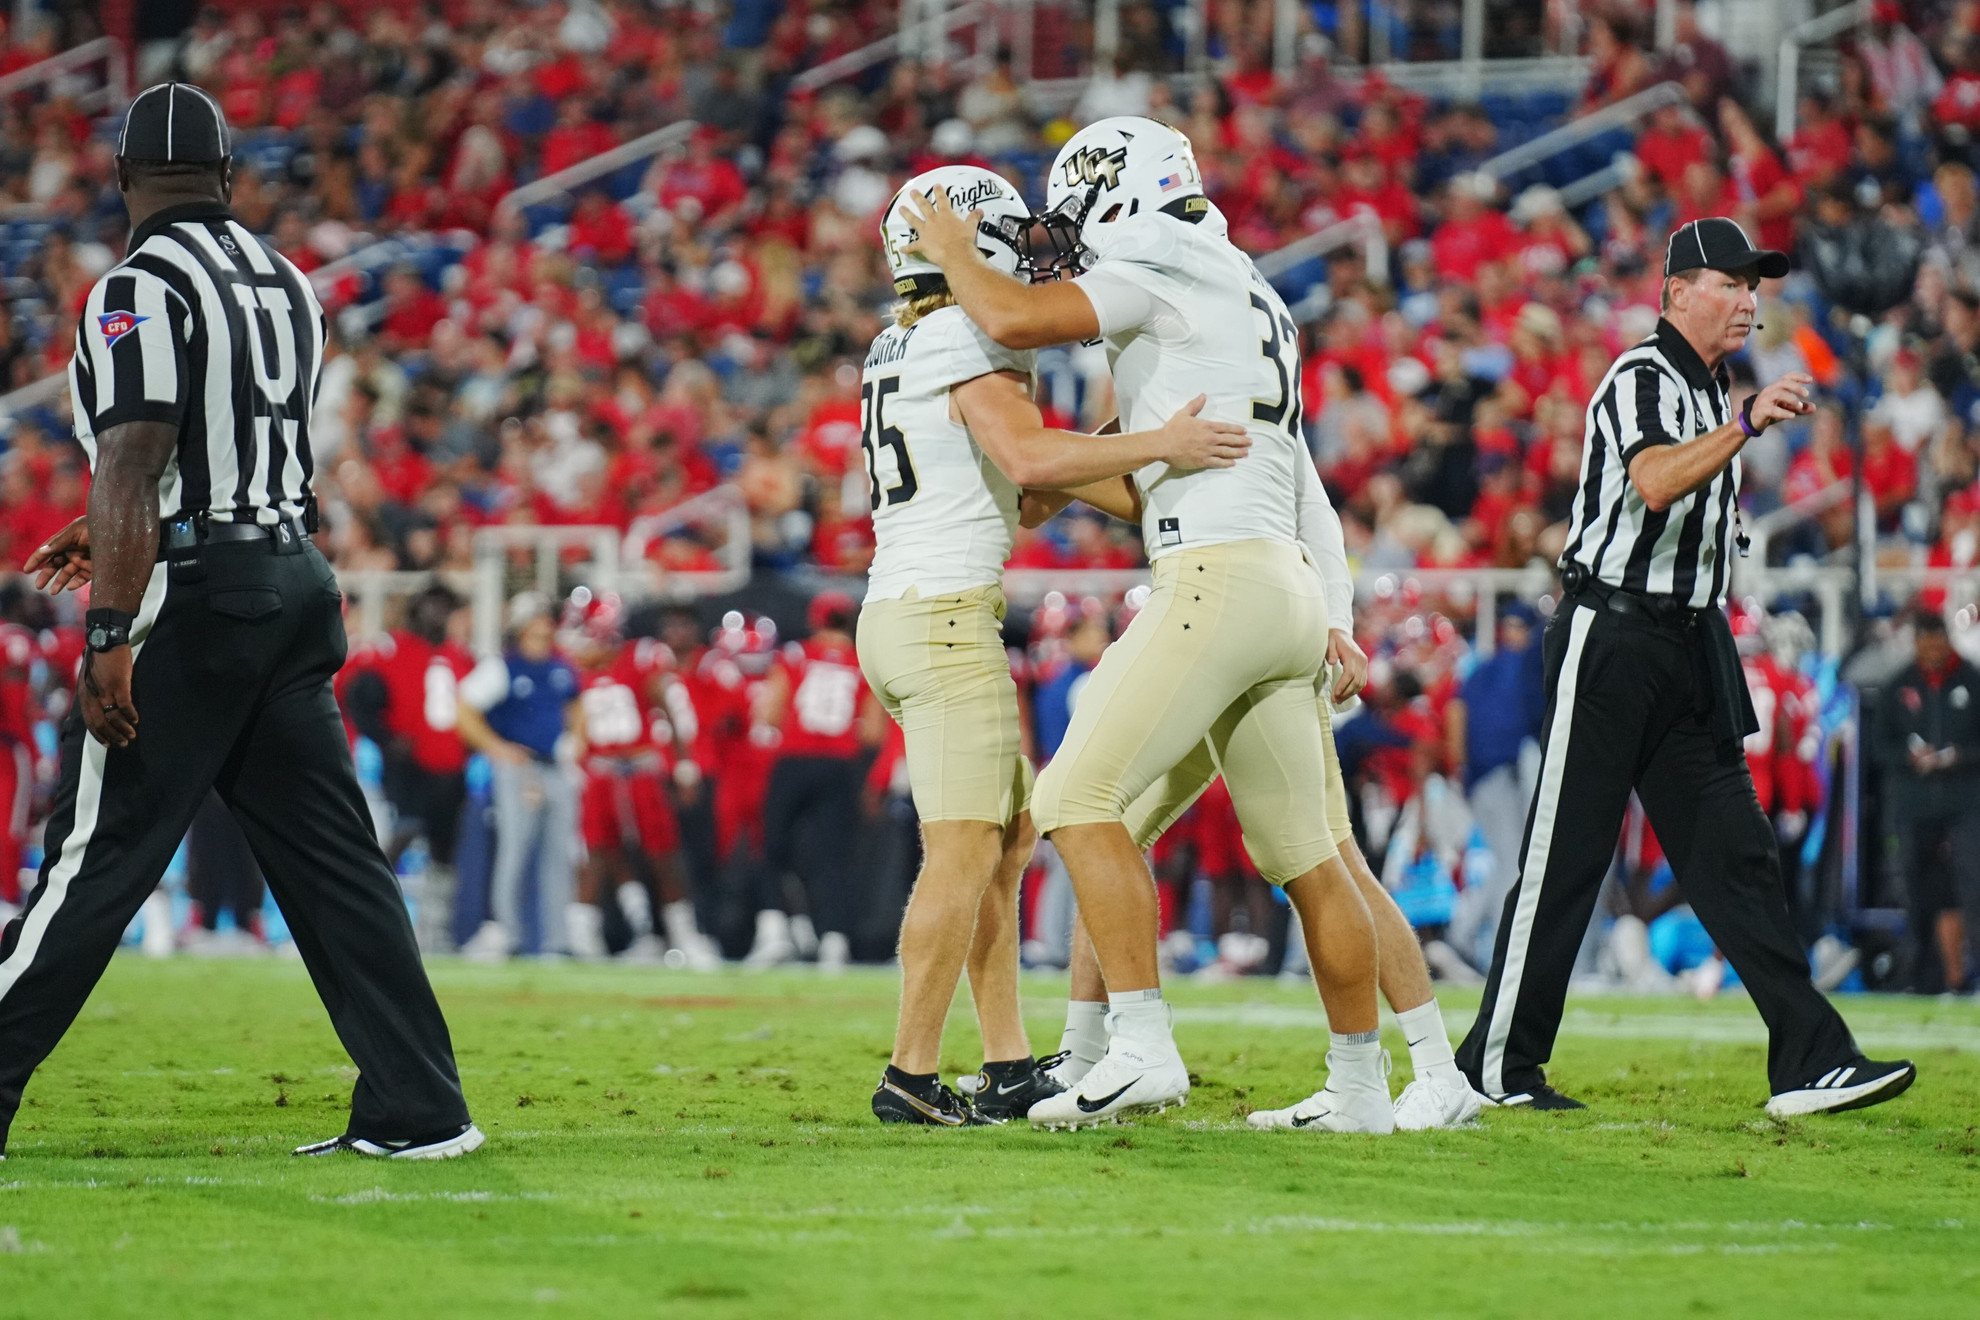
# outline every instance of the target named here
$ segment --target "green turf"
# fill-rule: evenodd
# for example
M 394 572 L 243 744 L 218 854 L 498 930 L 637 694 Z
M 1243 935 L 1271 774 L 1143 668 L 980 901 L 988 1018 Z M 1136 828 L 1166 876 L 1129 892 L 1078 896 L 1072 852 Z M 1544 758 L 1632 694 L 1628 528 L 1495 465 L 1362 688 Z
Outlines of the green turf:
M 704 977 L 623 967 L 436 968 L 486 1149 L 446 1165 L 287 1157 L 291 1145 L 340 1131 L 351 1074 L 297 964 L 120 960 L 30 1090 L 0 1176 L 0 1316 L 404 1316 L 1103 1316 L 1832 1316 L 1970 1316 L 1980 1313 L 1980 1159 L 1975 1159 L 1980 1009 L 1931 1001 L 1849 1001 L 1844 1007 L 1867 1045 L 1910 1052 L 1923 1079 L 1892 1106 L 1781 1126 L 1761 1114 L 1764 1042 L 1745 1001 L 1575 1000 L 1554 1078 L 1592 1106 L 1585 1114 L 1498 1113 L 1473 1131 L 1373 1139 L 1244 1130 L 1249 1106 L 1288 1103 L 1314 1089 L 1323 1041 L 1311 992 L 1257 983 L 1173 986 L 1179 1043 L 1201 1079 L 1186 1111 L 1099 1132 L 881 1130 L 866 1108 L 891 1035 L 893 978 L 883 973 Z M 1062 981 L 1027 981 L 1035 1046 L 1055 1044 Z M 946 1070 L 973 1069 L 975 1041 L 966 1008 L 952 1020 Z M 1453 995 L 1447 1012 L 1460 1029 L 1474 1001 Z

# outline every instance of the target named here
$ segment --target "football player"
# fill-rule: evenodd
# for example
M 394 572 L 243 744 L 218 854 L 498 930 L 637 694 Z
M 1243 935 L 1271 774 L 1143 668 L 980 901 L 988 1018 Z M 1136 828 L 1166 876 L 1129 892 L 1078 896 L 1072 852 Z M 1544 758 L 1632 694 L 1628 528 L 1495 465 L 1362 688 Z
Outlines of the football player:
M 450 950 L 455 897 L 454 859 L 466 800 L 467 749 L 459 729 L 458 683 L 474 669 L 475 660 L 456 635 L 466 618 L 463 599 L 443 584 L 435 584 L 414 595 L 407 604 L 404 625 L 355 653 L 340 678 L 340 696 L 352 726 L 376 743 L 383 757 L 382 785 L 395 820 L 384 851 L 394 865 L 415 839 L 424 836 L 430 861 L 419 900 L 419 937 L 422 949 L 435 953 Z
M 816 934 L 819 970 L 829 973 L 842 971 L 849 962 L 861 776 L 859 758 L 882 742 L 885 722 L 859 668 L 851 633 L 858 607 L 846 593 L 825 590 L 814 597 L 808 609 L 809 637 L 783 647 L 756 696 L 751 742 L 777 753 L 763 805 L 764 866 L 759 874 L 761 910 L 768 910 L 786 890 L 786 877 L 795 874 L 802 880 L 810 922 Z
M 958 308 L 939 267 L 911 250 L 920 237 L 907 209 L 913 198 L 940 197 L 945 213 L 975 216 L 960 242 L 1001 279 L 1017 282 L 1030 212 L 1012 185 L 983 168 L 949 165 L 911 179 L 883 215 L 882 237 L 901 306 L 869 352 L 861 382 L 863 437 L 877 547 L 858 636 L 858 658 L 872 688 L 904 731 L 911 790 L 923 830 L 925 858 L 901 930 L 902 1006 L 893 1056 L 872 1103 L 881 1120 L 960 1126 L 1018 1116 L 1059 1088 L 1045 1077 L 1026 1043 L 1017 997 L 1017 892 L 1034 840 L 1027 814 L 1031 769 L 1022 753 L 1017 693 L 1000 631 L 1006 607 L 1000 584 L 1019 514 L 1019 486 L 1074 487 L 1154 464 L 1181 471 L 1230 466 L 1249 446 L 1243 427 L 1196 418 L 1205 400 L 1177 398 L 1166 420 L 1138 434 L 1092 437 L 1046 428 L 1033 396 L 1034 354 L 999 345 Z M 942 1025 L 966 961 L 983 1036 L 985 1065 L 974 1106 L 941 1084 L 937 1072 Z
M 912 250 L 940 267 L 963 310 L 992 340 L 1012 349 L 1102 339 L 1110 360 L 1124 429 L 1151 424 L 1194 395 L 1207 395 L 1206 415 L 1243 425 L 1254 445 L 1233 467 L 1190 471 L 1157 460 L 1132 474 L 1155 583 L 1149 602 L 1094 669 L 1059 752 L 1037 782 L 1032 814 L 1068 866 L 1108 991 L 1108 1052 L 1075 1087 L 1032 1106 L 1032 1123 L 1076 1127 L 1185 1101 L 1190 1085 L 1158 986 L 1156 897 L 1143 855 L 1126 822 L 1129 806 L 1206 742 L 1226 777 L 1259 873 L 1286 888 L 1316 946 L 1315 973 L 1333 1032 L 1329 1081 L 1353 1130 L 1388 1131 L 1394 1127 L 1377 1028 L 1375 924 L 1326 824 L 1304 806 L 1325 795 L 1324 737 L 1314 696 L 1329 638 L 1326 595 L 1297 538 L 1299 468 L 1310 466 L 1300 434 L 1298 331 L 1281 300 L 1230 240 L 1222 217 L 1207 197 L 1187 138 L 1152 119 L 1116 116 L 1075 133 L 1055 158 L 1042 227 L 1077 278 L 1028 286 L 984 260 L 975 241 L 980 217 L 955 210 L 943 196 L 908 201 L 919 236 Z
M 605 956 L 602 901 L 615 895 L 635 932 L 634 955 L 654 953 L 662 930 L 679 963 L 695 970 L 719 970 L 721 957 L 698 928 L 682 880 L 681 831 L 666 787 L 694 734 L 693 717 L 667 648 L 650 638 L 624 639 L 621 602 L 611 594 L 581 602 L 576 650 L 582 663 L 577 716 L 583 744 L 580 822 L 586 853 L 578 873 L 577 898 L 567 919 L 573 955 L 586 959 Z
M 1367 660 L 1351 634 L 1353 587 L 1339 520 L 1310 464 L 1300 465 L 1298 531 L 1326 591 L 1330 626 L 1326 663 L 1317 693 L 1327 775 L 1325 817 L 1340 852 L 1339 862 L 1360 891 L 1374 920 L 1379 950 L 1379 986 L 1403 1029 L 1415 1076 L 1393 1104 L 1394 1126 L 1405 1131 L 1462 1126 L 1477 1117 L 1483 1103 L 1457 1068 L 1421 948 L 1405 916 L 1369 866 L 1352 834 L 1344 781 L 1332 732 L 1333 714 L 1353 701 L 1366 682 Z M 1106 1053 L 1105 986 L 1081 931 L 1075 937 L 1071 1000 L 1055 1078 L 1070 1085 Z M 1207 741 L 1131 806 L 1126 819 L 1138 845 L 1152 847 L 1221 770 Z M 1339 1096 L 1325 1089 L 1287 1109 L 1255 1111 L 1248 1119 L 1258 1129 L 1361 1130 Z M 1080 497 L 1130 521 L 1135 513 L 1133 489 L 1125 483 L 1107 483 L 1077 493 Z M 1047 516 L 1057 501 L 1027 492 L 1026 522 Z M 1300 924 L 1311 962 L 1322 955 L 1316 934 L 1304 918 Z

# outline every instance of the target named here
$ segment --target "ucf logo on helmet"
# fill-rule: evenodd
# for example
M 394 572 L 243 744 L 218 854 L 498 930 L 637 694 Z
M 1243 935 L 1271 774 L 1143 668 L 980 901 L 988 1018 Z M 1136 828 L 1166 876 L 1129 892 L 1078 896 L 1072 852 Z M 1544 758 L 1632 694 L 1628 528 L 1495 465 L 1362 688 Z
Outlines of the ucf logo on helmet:
M 1126 162 L 1126 147 L 1108 148 L 1092 147 L 1066 159 L 1063 165 L 1066 186 L 1075 188 L 1102 182 L 1109 191 L 1119 186 L 1121 172 Z

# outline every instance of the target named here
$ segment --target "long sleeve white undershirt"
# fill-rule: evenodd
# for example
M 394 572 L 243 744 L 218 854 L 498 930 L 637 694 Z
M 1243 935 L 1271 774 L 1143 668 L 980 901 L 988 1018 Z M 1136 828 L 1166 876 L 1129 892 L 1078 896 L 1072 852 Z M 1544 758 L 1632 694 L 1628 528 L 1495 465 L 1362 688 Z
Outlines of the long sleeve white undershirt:
M 1302 457 L 1295 462 L 1298 519 L 1297 535 L 1311 555 L 1323 581 L 1330 628 L 1353 633 L 1353 581 L 1347 559 L 1342 525 L 1310 460 Z

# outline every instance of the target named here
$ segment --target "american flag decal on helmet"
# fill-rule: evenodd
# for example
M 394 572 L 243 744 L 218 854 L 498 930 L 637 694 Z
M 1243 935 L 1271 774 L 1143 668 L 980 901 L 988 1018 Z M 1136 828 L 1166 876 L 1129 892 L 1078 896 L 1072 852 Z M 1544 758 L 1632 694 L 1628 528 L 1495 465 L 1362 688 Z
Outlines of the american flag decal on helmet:
M 1161 192 L 1165 193 L 1184 186 L 1185 180 L 1180 172 L 1172 172 L 1159 179 L 1158 185 Z

